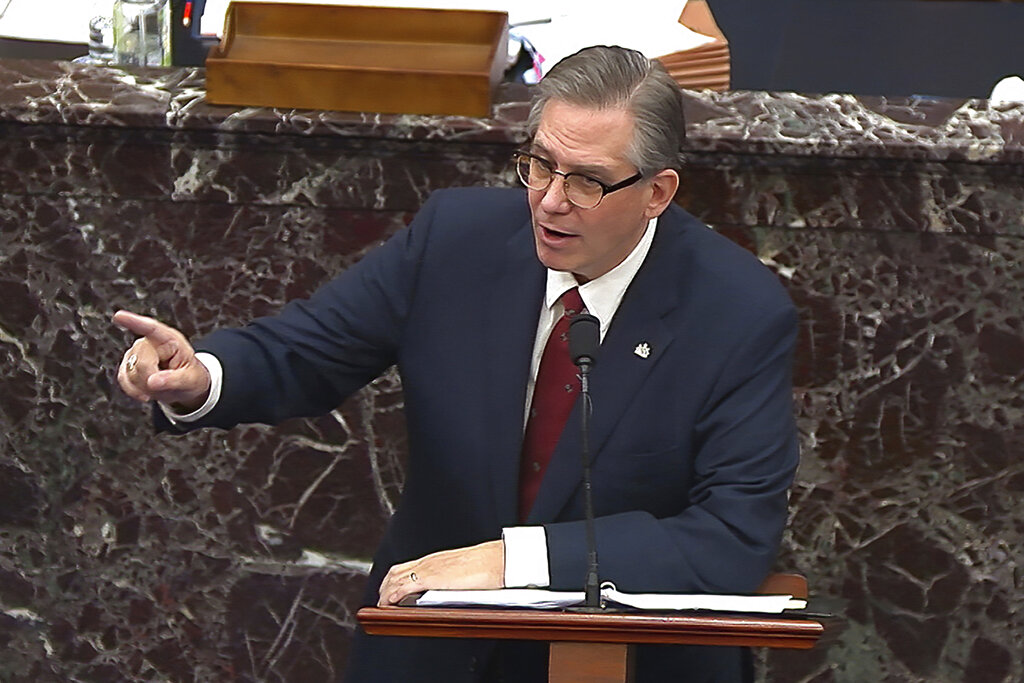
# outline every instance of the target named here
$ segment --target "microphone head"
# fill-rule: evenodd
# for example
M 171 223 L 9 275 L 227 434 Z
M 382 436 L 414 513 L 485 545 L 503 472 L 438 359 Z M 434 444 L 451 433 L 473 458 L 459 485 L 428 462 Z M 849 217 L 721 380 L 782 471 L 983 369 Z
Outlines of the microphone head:
M 600 340 L 599 321 L 594 315 L 583 313 L 571 319 L 569 327 L 569 352 L 574 364 L 579 365 L 586 363 L 592 365 L 596 363 L 596 355 Z

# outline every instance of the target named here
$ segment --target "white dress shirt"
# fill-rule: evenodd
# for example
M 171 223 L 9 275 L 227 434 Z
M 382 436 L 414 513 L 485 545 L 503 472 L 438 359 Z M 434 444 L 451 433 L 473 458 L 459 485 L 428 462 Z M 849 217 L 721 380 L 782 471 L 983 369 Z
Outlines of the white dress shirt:
M 539 316 L 524 409 L 524 431 L 528 416 L 540 363 L 550 333 L 563 314 L 564 308 L 559 300 L 566 291 L 577 286 L 587 312 L 598 318 L 600 325 L 600 340 L 603 341 L 627 289 L 645 260 L 653 240 L 657 222 L 655 217 L 649 223 L 638 244 L 620 264 L 600 277 L 580 285 L 571 273 L 548 269 L 545 302 Z M 506 587 L 547 587 L 550 583 L 545 530 L 542 526 L 509 527 L 502 530 L 505 549 L 505 566 L 504 579 Z

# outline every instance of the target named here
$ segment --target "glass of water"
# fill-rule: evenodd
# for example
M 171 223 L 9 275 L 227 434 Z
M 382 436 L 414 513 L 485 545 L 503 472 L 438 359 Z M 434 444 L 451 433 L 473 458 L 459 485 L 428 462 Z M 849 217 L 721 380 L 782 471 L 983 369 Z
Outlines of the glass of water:
M 117 63 L 122 64 L 146 66 L 169 66 L 171 62 L 170 35 L 170 12 L 168 0 L 117 0 L 114 4 L 113 19 L 114 58 Z

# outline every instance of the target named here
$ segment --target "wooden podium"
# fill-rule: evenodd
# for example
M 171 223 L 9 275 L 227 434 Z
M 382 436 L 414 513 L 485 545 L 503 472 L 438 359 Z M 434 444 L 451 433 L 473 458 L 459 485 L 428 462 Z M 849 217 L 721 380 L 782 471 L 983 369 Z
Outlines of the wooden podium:
M 539 610 L 412 607 L 365 607 L 358 611 L 358 619 L 366 632 L 373 635 L 534 640 L 550 641 L 549 678 L 550 683 L 624 683 L 632 680 L 632 657 L 635 644 L 667 644 L 716 645 L 808 649 L 814 647 L 825 632 L 825 623 L 813 619 L 776 616 L 697 613 L 670 614 L 637 612 L 589 614 Z

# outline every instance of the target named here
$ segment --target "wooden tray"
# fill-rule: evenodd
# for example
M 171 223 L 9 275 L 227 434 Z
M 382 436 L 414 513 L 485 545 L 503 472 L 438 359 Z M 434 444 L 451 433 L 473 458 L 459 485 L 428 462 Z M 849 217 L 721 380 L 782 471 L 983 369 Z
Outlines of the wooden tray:
M 489 116 L 493 90 L 503 75 L 507 54 L 508 24 L 506 12 L 390 8 L 277 3 L 233 2 L 227 10 L 223 39 L 207 58 L 207 100 L 214 104 L 400 113 Z

